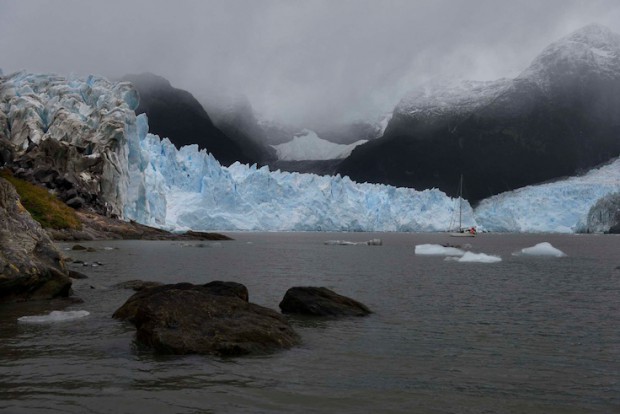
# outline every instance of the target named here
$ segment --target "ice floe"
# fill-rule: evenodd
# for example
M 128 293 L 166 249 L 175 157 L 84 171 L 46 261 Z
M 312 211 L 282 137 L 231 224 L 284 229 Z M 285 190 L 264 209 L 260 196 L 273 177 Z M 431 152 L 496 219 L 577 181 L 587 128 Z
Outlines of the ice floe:
M 560 257 L 566 256 L 566 254 L 560 250 L 554 247 L 548 242 L 543 242 L 535 245 L 535 246 L 524 248 L 517 252 L 513 253 L 513 255 L 541 256 Z
M 24 323 L 38 324 L 62 322 L 74 320 L 82 318 L 87 316 L 91 313 L 85 310 L 79 310 L 77 311 L 52 311 L 46 315 L 41 315 L 23 316 L 18 318 L 18 321 Z
M 503 261 L 500 256 L 490 255 L 483 253 L 464 252 L 463 256 L 459 257 L 449 256 L 444 260 L 471 263 L 495 263 Z
M 448 246 L 444 246 L 437 244 L 422 244 L 415 246 L 415 254 L 420 255 L 427 255 L 450 256 L 463 256 L 466 252 L 460 248 Z

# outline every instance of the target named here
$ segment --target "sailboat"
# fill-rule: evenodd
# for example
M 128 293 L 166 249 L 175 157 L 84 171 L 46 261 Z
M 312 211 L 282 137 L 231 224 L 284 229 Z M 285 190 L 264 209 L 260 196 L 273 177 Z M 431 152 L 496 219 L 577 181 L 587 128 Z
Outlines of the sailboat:
M 456 202 L 458 205 L 458 227 L 454 228 L 455 220 L 454 215 L 451 221 L 449 231 L 451 237 L 476 237 L 476 231 L 475 227 L 467 228 L 462 227 L 462 205 L 463 181 L 463 177 L 461 174 L 460 181 L 458 191 L 458 198 Z M 455 213 L 457 210 L 456 205 L 455 207 Z

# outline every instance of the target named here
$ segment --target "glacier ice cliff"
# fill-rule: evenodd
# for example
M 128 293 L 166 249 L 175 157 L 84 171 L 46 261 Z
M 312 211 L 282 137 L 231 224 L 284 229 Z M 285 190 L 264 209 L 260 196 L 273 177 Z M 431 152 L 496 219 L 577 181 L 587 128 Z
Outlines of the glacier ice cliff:
M 478 223 L 483 229 L 491 231 L 518 232 L 546 232 L 567 233 L 587 231 L 587 221 L 589 211 L 598 201 L 613 193 L 620 191 L 620 158 L 606 165 L 592 170 L 585 174 L 545 184 L 524 187 L 519 189 L 494 196 L 481 201 L 475 210 L 475 216 Z
M 129 190 L 124 212 L 125 216 L 145 224 L 174 229 L 215 230 L 348 231 L 441 231 L 446 229 L 453 211 L 453 200 L 437 189 L 421 191 L 391 186 L 355 183 L 346 177 L 321 176 L 277 171 L 236 163 L 228 167 L 222 167 L 213 156 L 193 145 L 177 149 L 169 141 L 148 133 L 147 117 L 140 115 L 137 119 L 138 136 L 132 137 L 129 148 L 130 171 Z
M 79 197 L 99 206 L 100 211 L 121 216 L 127 190 L 127 136 L 135 134 L 135 109 L 138 103 L 138 94 L 129 82 L 113 83 L 104 78 L 92 75 L 85 78 L 19 72 L 0 78 L 0 146 L 3 150 L 2 159 L 11 163 L 19 174 L 40 176 L 56 193 L 64 192 L 69 197 Z

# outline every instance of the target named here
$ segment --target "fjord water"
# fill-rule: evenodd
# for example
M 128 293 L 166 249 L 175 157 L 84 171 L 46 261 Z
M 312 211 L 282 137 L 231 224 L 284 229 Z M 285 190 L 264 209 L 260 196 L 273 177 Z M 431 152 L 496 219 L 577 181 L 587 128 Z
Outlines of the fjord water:
M 90 316 L 64 323 L 26 324 L 16 322 L 19 316 L 47 313 L 55 307 L 49 302 L 0 306 L 0 413 L 201 413 L 208 412 L 306 413 L 413 412 L 450 413 L 506 412 L 523 413 L 587 413 L 620 412 L 620 237 L 585 235 L 484 235 L 466 241 L 473 251 L 502 256 L 501 263 L 459 263 L 438 257 L 414 255 L 415 244 L 464 242 L 438 234 L 235 233 L 231 242 L 165 242 L 127 241 L 82 243 L 97 248 L 97 252 L 64 252 L 76 259 L 104 264 L 97 267 L 73 267 L 90 277 L 73 283 L 75 292 L 85 303 L 69 305 L 65 310 L 87 310 Z M 155 356 L 132 345 L 135 328 L 110 316 L 133 292 L 111 287 L 128 279 L 204 283 L 214 280 L 233 280 L 247 285 L 252 302 L 275 309 L 289 286 L 324 286 L 363 302 L 375 312 L 370 317 L 335 320 L 290 319 L 304 341 L 300 347 L 266 356 L 225 359 L 205 356 Z M 513 256 L 513 252 L 546 240 L 569 256 L 561 258 Z M 329 239 L 364 240 L 383 238 L 383 246 L 342 246 L 322 244 Z

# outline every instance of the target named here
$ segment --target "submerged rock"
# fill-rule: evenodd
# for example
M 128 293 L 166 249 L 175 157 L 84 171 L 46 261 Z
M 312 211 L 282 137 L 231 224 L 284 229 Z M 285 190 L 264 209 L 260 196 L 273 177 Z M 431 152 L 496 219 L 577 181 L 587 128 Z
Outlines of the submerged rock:
M 219 282 L 211 287 L 183 283 L 161 286 L 143 290 L 135 294 L 113 314 L 114 318 L 131 322 L 137 327 L 137 343 L 153 348 L 157 353 L 172 354 L 208 354 L 222 356 L 235 356 L 251 354 L 262 354 L 289 348 L 299 343 L 300 338 L 281 314 L 242 299 L 238 296 L 239 290 L 229 282 Z
M 14 187 L 7 181 L 0 177 L 0 302 L 8 302 L 39 299 L 49 299 L 69 295 L 72 282 L 66 273 L 65 265 L 61 255 L 39 223 L 34 220 L 22 205 Z
M 338 294 L 324 287 L 293 287 L 288 290 L 279 305 L 283 313 L 293 313 L 318 316 L 365 316 L 372 313 L 365 305 L 350 298 Z

